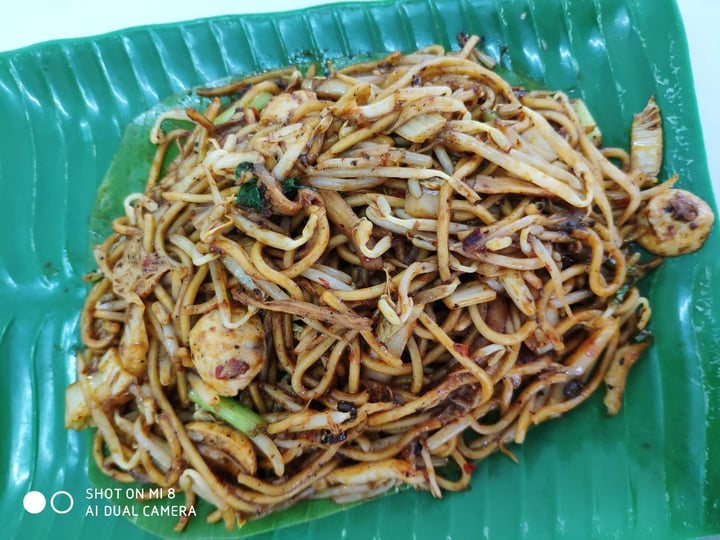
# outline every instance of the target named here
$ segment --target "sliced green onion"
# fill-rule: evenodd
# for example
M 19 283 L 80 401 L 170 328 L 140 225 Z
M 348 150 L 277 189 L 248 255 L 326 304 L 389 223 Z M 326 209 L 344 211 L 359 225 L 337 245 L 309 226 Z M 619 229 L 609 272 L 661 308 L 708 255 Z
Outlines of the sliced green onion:
M 273 96 L 273 94 L 266 92 L 261 92 L 253 98 L 249 104 L 249 107 L 254 108 L 259 111 L 265 108 L 265 107 L 269 101 Z
M 216 126 L 224 123 L 230 121 L 237 111 L 237 104 L 233 104 L 223 111 L 217 116 L 213 122 Z
M 484 110 L 481 115 L 481 120 L 484 122 L 492 122 L 498 119 L 499 117 L 496 112 L 495 112 L 491 110 Z
M 222 124 L 231 120 L 239 109 L 239 103 L 233 103 L 220 113 L 213 122 L 213 124 L 218 125 Z M 273 94 L 266 92 L 261 92 L 252 99 L 248 106 L 257 110 L 260 111 L 265 108 L 270 99 L 273 97 Z
M 581 99 L 572 99 L 572 105 L 581 124 L 588 132 L 588 136 L 593 143 L 600 144 L 602 139 L 602 135 L 598 125 L 584 101 Z
M 217 405 L 211 405 L 202 399 L 196 390 L 192 389 L 188 393 L 188 397 L 201 408 L 214 414 L 238 430 L 250 436 L 253 436 L 262 431 L 265 424 L 263 418 L 253 411 L 242 405 L 233 399 L 227 397 L 219 396 Z

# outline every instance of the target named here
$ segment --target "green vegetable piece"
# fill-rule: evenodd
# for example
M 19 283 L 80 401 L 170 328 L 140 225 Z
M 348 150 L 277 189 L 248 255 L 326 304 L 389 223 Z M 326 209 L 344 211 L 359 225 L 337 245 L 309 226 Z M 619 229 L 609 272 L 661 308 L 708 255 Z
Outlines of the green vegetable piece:
M 253 411 L 245 407 L 233 399 L 228 397 L 220 396 L 218 404 L 214 406 L 209 404 L 202 399 L 195 390 L 191 389 L 188 393 L 188 397 L 201 408 L 214 414 L 238 430 L 250 436 L 253 436 L 261 432 L 265 424 L 264 419 Z
M 482 112 L 481 119 L 484 122 L 492 122 L 498 119 L 499 117 L 496 112 L 495 112 L 491 110 L 486 110 Z
M 249 104 L 249 107 L 254 108 L 259 111 L 263 110 L 269 101 L 273 96 L 273 94 L 266 92 L 261 92 L 253 98 Z
M 227 108 L 218 115 L 213 122 L 214 125 L 219 125 L 230 121 L 237 111 L 238 107 L 235 103 Z
M 596 144 L 600 144 L 602 140 L 602 134 L 595 120 L 587 106 L 582 99 L 572 99 L 572 105 L 582 126 L 587 130 L 588 137 Z
M 653 339 L 653 335 L 651 331 L 647 329 L 643 329 L 635 334 L 630 340 L 634 343 L 644 343 L 649 341 Z
M 610 301 L 610 306 L 617 307 L 626 297 L 631 288 L 635 286 L 640 276 L 637 267 L 631 265 L 627 267 L 626 274 L 628 278 L 628 282 L 621 286 Z M 616 267 L 616 264 L 615 260 L 611 258 L 608 262 L 610 262 L 612 267 Z
M 219 125 L 230 121 L 240 108 L 237 102 L 230 105 L 217 116 L 212 124 Z M 266 92 L 262 92 L 253 98 L 248 107 L 253 108 L 259 111 L 265 108 L 270 99 L 273 97 L 273 94 Z
M 264 187 L 255 180 L 249 180 L 241 185 L 236 197 L 236 203 L 239 207 L 257 211 L 262 211 L 264 204 Z
M 289 199 L 294 199 L 296 196 L 301 186 L 296 184 L 296 179 L 292 177 L 283 180 L 281 183 L 282 190 L 284 195 Z
M 618 306 L 625 298 L 632 287 L 632 283 L 626 283 L 620 287 L 611 300 L 610 304 L 614 307 Z
M 253 163 L 251 162 L 242 162 L 237 165 L 237 166 L 235 170 L 235 178 L 239 178 L 243 172 L 248 172 L 253 170 Z

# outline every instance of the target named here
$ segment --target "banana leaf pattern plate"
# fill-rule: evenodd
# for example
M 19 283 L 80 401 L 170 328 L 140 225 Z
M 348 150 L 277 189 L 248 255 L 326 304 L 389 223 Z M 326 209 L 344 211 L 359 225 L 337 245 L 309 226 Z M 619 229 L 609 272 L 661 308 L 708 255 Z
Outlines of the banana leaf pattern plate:
M 720 244 L 716 230 L 700 253 L 668 261 L 644 283 L 653 307 L 654 344 L 632 371 L 623 411 L 615 418 L 606 417 L 598 395 L 562 419 L 533 429 L 524 445 L 514 449 L 519 465 L 498 454 L 478 464 L 471 490 L 435 500 L 427 493 L 407 490 L 345 509 L 326 502 L 304 504 L 231 532 L 196 518 L 181 536 L 171 530 L 177 517 L 144 514 L 141 507 L 125 504 L 125 487 L 104 479 L 89 463 L 90 434 L 69 432 L 63 428 L 64 387 L 75 378 L 73 352 L 78 345 L 78 318 L 86 288 L 81 275 L 90 270 L 88 222 L 107 217 L 147 164 L 147 146 L 143 134 L 150 116 L 141 113 L 187 99 L 187 90 L 204 83 L 287 65 L 332 60 L 342 63 L 437 43 L 454 48 L 458 32 L 481 34 L 487 51 L 520 78 L 583 97 L 598 121 L 607 144 L 627 146 L 631 119 L 653 94 L 662 108 L 666 138 L 663 178 L 678 172 L 680 185 L 712 200 L 684 33 L 676 5 L 670 0 L 392 0 L 341 4 L 272 15 L 235 15 L 168 25 L 134 28 L 96 37 L 45 43 L 0 55 L 0 235 L 0 426 L 0 513 L 3 538 L 144 539 L 160 537 L 209 538 L 403 539 L 692 538 L 720 532 L 720 297 L 715 279 L 720 273 Z M 106 181 L 96 207 L 96 193 L 110 167 L 109 179 L 127 177 L 130 184 Z M 46 504 L 28 499 L 22 501 L 29 491 L 41 492 Z

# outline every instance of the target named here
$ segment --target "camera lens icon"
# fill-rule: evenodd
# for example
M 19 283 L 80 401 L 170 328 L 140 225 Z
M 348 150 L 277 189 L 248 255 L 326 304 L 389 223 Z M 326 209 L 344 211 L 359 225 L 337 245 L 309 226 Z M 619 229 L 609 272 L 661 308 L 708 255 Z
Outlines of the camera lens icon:
M 70 493 L 63 490 L 54 492 L 50 499 L 50 508 L 57 514 L 66 514 L 74 507 L 74 499 Z M 26 511 L 31 514 L 39 514 L 46 508 L 47 502 L 45 495 L 39 491 L 34 490 L 27 492 L 23 498 L 23 506 Z

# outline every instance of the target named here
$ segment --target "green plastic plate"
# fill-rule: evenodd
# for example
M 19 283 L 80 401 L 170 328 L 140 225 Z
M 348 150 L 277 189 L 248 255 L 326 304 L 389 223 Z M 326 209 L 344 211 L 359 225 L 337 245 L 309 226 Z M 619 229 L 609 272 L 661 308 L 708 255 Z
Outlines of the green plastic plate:
M 653 94 L 663 109 L 666 134 L 664 175 L 680 173 L 680 185 L 712 200 L 683 27 L 673 0 L 409 0 L 329 6 L 266 16 L 228 16 L 178 24 L 131 29 L 93 38 L 47 43 L 0 55 L 0 360 L 0 518 L 2 539 L 52 538 L 125 540 L 172 536 L 172 518 L 106 516 L 122 507 L 114 491 L 100 498 L 89 478 L 88 433 L 67 432 L 63 426 L 63 388 L 74 379 L 73 349 L 78 344 L 78 313 L 86 290 L 80 276 L 90 269 L 88 223 L 99 185 L 120 145 L 124 130 L 138 115 L 167 97 L 208 81 L 314 59 L 348 59 L 439 43 L 451 48 L 459 31 L 484 35 L 486 50 L 519 75 L 582 96 L 596 115 L 608 144 L 627 145 L 631 118 Z M 702 252 L 667 262 L 650 278 L 647 288 L 652 303 L 655 343 L 631 374 L 625 406 L 618 417 L 606 418 L 598 396 L 564 418 L 533 429 L 523 447 L 514 448 L 519 465 L 498 454 L 478 465 L 471 490 L 435 500 L 427 493 L 405 491 L 344 510 L 327 503 L 305 505 L 231 533 L 195 519 L 183 538 L 225 538 L 260 534 L 262 538 L 329 539 L 466 539 L 692 538 L 720 533 L 720 298 L 714 278 L 720 276 L 720 244 L 716 230 Z M 23 498 L 30 490 L 42 493 L 47 505 L 35 515 L 23 509 Z M 119 168 L 138 169 L 126 142 Z

